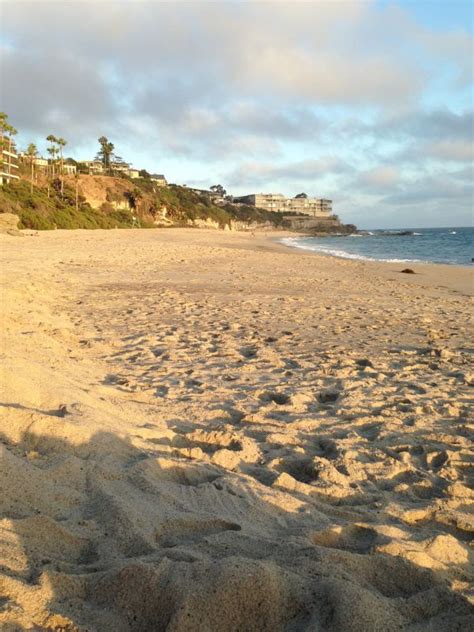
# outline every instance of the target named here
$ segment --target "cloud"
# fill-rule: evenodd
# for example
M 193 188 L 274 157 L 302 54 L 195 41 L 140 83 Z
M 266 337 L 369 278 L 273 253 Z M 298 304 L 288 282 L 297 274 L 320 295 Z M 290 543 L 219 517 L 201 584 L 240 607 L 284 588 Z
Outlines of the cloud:
M 426 197 L 426 208 L 416 201 L 419 212 L 429 224 L 429 203 L 435 204 L 436 188 L 423 187 L 422 178 L 436 172 L 458 193 L 459 207 L 465 209 L 468 192 L 455 174 L 472 159 L 473 114 L 466 87 L 472 79 L 472 37 L 461 24 L 457 30 L 431 29 L 413 17 L 408 7 L 372 1 L 326 2 L 187 2 L 52 0 L 39 2 L 3 2 L 0 42 L 3 52 L 0 68 L 2 86 L 1 107 L 20 131 L 20 142 L 37 141 L 52 132 L 67 138 L 70 151 L 85 158 L 94 152 L 97 136 L 108 135 L 125 158 L 151 170 L 166 171 L 174 181 L 203 180 L 207 172 L 210 185 L 218 180 L 243 192 L 254 187 L 291 191 L 301 189 L 339 199 L 362 215 L 376 204 L 388 210 L 394 204 L 414 203 L 417 185 Z
M 42 54 L 40 63 L 24 50 L 18 51 L 6 48 L 2 51 L 1 82 L 4 87 L 3 93 L 4 108 L 18 127 L 35 133 L 48 134 L 53 130 L 61 134 L 68 132 L 70 137 L 80 138 L 85 133 L 94 134 L 94 128 L 98 128 L 115 118 L 118 112 L 118 104 L 111 96 L 111 90 L 99 67 L 93 67 L 69 54 L 59 56 L 49 49 Z
M 473 141 L 466 138 L 457 140 L 448 139 L 443 141 L 436 142 L 426 146 L 425 150 L 429 156 L 442 160 L 461 162 L 468 162 L 474 160 L 474 146 Z
M 283 185 L 287 188 L 290 183 L 300 184 L 311 182 L 314 189 L 316 182 L 330 174 L 335 175 L 350 173 L 353 169 L 339 158 L 335 156 L 328 155 L 315 159 L 309 159 L 288 163 L 269 163 L 255 162 L 243 163 L 235 170 L 226 175 L 225 181 L 232 185 L 238 185 L 244 182 L 249 186 L 260 186 Z
M 385 204 L 397 206 L 421 204 L 425 204 L 430 200 L 436 200 L 437 202 L 464 203 L 468 204 L 469 198 L 473 200 L 474 188 L 474 183 L 464 183 L 456 182 L 442 174 L 435 175 L 420 179 L 416 179 L 403 185 L 398 192 L 393 193 L 382 198 L 381 202 Z
M 400 176 L 398 170 L 390 166 L 380 166 L 360 173 L 358 180 L 359 187 L 367 187 L 372 190 L 379 190 L 380 188 L 393 187 L 398 183 Z

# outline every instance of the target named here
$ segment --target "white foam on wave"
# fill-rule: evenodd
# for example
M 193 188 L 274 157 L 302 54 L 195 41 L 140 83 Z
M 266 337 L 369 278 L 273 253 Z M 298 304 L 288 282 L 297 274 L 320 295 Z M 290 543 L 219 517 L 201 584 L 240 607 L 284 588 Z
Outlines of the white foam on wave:
M 365 261 L 375 261 L 397 263 L 423 263 L 423 261 L 418 259 L 379 258 L 372 257 L 348 252 L 343 250 L 331 248 L 314 244 L 309 244 L 303 241 L 304 238 L 284 238 L 279 242 L 290 247 L 293 247 L 308 251 L 315 252 L 345 259 Z M 429 261 L 424 261 L 424 263 L 429 263 Z

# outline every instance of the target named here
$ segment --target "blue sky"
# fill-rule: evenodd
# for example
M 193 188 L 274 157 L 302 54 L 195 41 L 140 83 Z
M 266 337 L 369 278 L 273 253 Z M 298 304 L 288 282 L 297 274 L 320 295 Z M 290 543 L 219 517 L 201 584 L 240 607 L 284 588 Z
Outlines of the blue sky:
M 473 3 L 467 0 L 400 0 L 397 4 L 409 12 L 424 25 L 440 32 L 444 32 L 448 29 L 453 29 L 462 28 L 472 33 L 473 29 L 473 15 L 474 7 Z M 394 3 L 390 0 L 379 0 L 378 5 L 383 8 Z
M 1 106 L 17 129 L 20 147 L 34 141 L 43 152 L 49 132 L 68 139 L 67 153 L 79 160 L 94 157 L 98 137 L 105 134 L 116 145 L 117 153 L 135 166 L 165 174 L 169 181 L 204 187 L 221 182 L 234 195 L 266 190 L 291 195 L 301 192 L 334 199 L 334 210 L 346 221 L 365 227 L 471 225 L 473 200 L 473 22 L 471 2 L 362 0 L 297 2 L 176 2 L 96 0 L 1 1 L 2 85 Z

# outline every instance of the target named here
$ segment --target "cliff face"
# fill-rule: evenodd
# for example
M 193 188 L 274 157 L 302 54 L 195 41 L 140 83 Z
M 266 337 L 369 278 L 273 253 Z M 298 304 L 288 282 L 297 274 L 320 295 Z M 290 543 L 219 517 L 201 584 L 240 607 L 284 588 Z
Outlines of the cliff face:
M 72 176 L 65 177 L 63 185 L 57 180 L 53 183 L 39 179 L 32 190 L 29 182 L 25 180 L 0 188 L 0 212 L 16 213 L 20 218 L 20 228 L 44 229 L 65 228 L 106 228 L 188 226 L 233 230 L 255 230 L 265 228 L 275 229 L 279 227 L 304 232 L 343 232 L 344 228 L 337 218 L 315 222 L 309 217 L 294 217 L 287 221 L 281 214 L 243 205 L 226 204 L 217 207 L 206 194 L 200 194 L 181 186 L 158 187 L 152 180 L 141 178 L 132 180 L 127 178 L 104 176 L 81 175 L 77 178 Z
M 80 175 L 78 182 L 79 192 L 90 205 L 93 208 L 100 209 L 103 204 L 109 203 L 117 210 L 130 210 L 130 203 L 126 196 L 133 190 L 133 185 L 129 180 L 104 176 Z M 73 178 L 68 178 L 69 183 L 73 184 Z
M 0 213 L 10 212 L 20 216 L 20 228 L 44 229 L 65 228 L 96 228 L 190 226 L 220 229 L 237 230 L 279 226 L 282 221 L 281 215 L 249 207 L 238 207 L 230 204 L 216 206 L 206 194 L 200 194 L 180 186 L 159 187 L 152 180 L 141 178 L 133 180 L 119 177 L 83 175 L 65 177 L 62 186 L 59 180 L 52 182 L 40 175 L 32 189 L 30 182 L 25 179 L 0 188 Z

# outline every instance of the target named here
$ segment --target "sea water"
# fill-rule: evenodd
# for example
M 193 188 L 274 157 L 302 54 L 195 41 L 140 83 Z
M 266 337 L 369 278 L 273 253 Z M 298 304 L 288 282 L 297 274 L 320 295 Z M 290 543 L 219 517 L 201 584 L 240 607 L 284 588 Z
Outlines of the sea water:
M 342 236 L 308 237 L 310 236 L 285 238 L 280 241 L 286 245 L 310 251 L 318 252 L 343 258 L 373 261 L 405 262 L 409 263 L 425 262 L 471 266 L 474 255 L 474 228 L 470 227 L 456 228 L 433 228 L 361 231 L 357 234 Z

